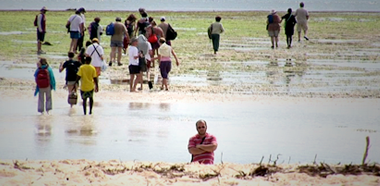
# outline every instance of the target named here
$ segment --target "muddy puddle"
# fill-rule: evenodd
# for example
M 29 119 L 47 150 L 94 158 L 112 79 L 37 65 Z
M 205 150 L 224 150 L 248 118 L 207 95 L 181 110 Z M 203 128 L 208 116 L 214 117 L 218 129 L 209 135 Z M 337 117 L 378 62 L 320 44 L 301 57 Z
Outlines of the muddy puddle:
M 267 160 L 270 154 L 274 155 L 281 154 L 279 162 L 287 162 L 291 156 L 291 163 L 311 163 L 317 153 L 319 161 L 329 163 L 360 163 L 365 145 L 365 136 L 370 136 L 372 144 L 368 158 L 372 162 L 379 162 L 380 146 L 380 129 L 378 124 L 380 107 L 377 100 L 336 100 L 328 99 L 280 101 L 256 101 L 241 103 L 199 103 L 152 103 L 127 101 L 108 101 L 96 96 L 96 102 L 93 116 L 83 116 L 81 107 L 77 105 L 70 109 L 64 98 L 54 97 L 54 109 L 50 115 L 39 115 L 36 110 L 37 98 L 8 99 L 1 96 L 0 115 L 0 159 L 79 159 L 102 160 L 116 159 L 123 161 L 150 161 L 187 162 L 191 159 L 187 151 L 188 138 L 195 133 L 194 122 L 202 117 L 207 120 L 209 131 L 217 137 L 219 145 L 215 155 L 216 162 L 250 163 L 259 161 L 263 155 Z M 16 109 L 8 109 L 10 104 Z

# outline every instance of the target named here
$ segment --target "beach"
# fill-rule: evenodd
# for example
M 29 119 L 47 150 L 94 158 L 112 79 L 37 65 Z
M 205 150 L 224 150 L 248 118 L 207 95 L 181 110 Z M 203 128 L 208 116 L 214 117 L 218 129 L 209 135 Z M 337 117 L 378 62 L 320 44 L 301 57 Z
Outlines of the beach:
M 368 175 L 364 174 L 358 175 L 329 175 L 324 178 L 318 176 L 311 176 L 306 173 L 301 173 L 299 166 L 295 165 L 288 165 L 273 167 L 266 165 L 257 165 L 252 164 L 248 165 L 234 164 L 227 163 L 214 165 L 184 164 L 177 164 L 158 162 L 154 163 L 144 162 L 122 162 L 118 160 L 113 160 L 102 162 L 83 160 L 40 161 L 0 161 L 0 183 L 3 185 L 251 185 L 340 185 L 379 185 L 379 174 L 375 175 Z M 380 167 L 378 165 L 374 170 L 379 171 Z M 311 165 L 308 167 L 318 167 L 318 165 Z M 266 171 L 271 172 L 266 175 Z
M 380 60 L 378 56 L 380 43 L 376 25 L 380 18 L 380 14 L 364 12 L 312 12 L 310 23 L 309 41 L 294 42 L 293 48 L 286 50 L 284 33 L 280 33 L 280 48 L 272 50 L 265 29 L 265 17 L 268 12 L 218 12 L 227 31 L 222 36 L 220 53 L 212 55 L 211 44 L 207 38 L 206 28 L 213 20 L 216 12 L 149 12 L 157 19 L 164 14 L 180 35 L 172 44 L 181 62 L 180 67 L 174 67 L 170 75 L 170 91 L 159 91 L 158 69 L 153 70 L 156 80 L 152 91 L 145 84 L 142 92 L 129 93 L 127 66 L 108 68 L 100 78 L 100 91 L 95 94 L 94 116 L 82 116 L 81 101 L 71 109 L 67 102 L 67 90 L 63 88 L 65 75 L 57 70 L 60 62 L 66 59 L 69 40 L 63 25 L 72 11 L 52 11 L 47 14 L 48 33 L 46 39 L 54 45 L 42 47 L 47 51 L 46 57 L 54 71 L 57 81 L 57 90 L 53 92 L 53 109 L 50 115 L 40 115 L 37 111 L 37 98 L 33 96 L 35 85 L 33 78 L 37 60 L 35 41 L 35 29 L 31 24 L 36 12 L 30 11 L 0 11 L 4 21 L 1 28 L 0 75 L 1 112 L 0 117 L 0 185 L 326 185 L 379 185 L 379 136 Z M 187 164 L 190 156 L 186 148 L 189 137 L 196 133 L 194 122 L 204 118 L 209 124 L 209 131 L 218 137 L 219 146 L 215 154 L 215 165 Z M 103 26 L 114 20 L 114 16 L 127 15 L 132 12 L 109 12 L 87 11 L 88 20 L 100 15 Z M 366 164 L 362 165 L 366 136 L 370 136 L 371 144 Z M 103 35 L 101 45 L 110 53 L 109 37 Z M 123 63 L 128 64 L 128 57 L 123 55 Z M 26 27 L 22 20 L 31 20 Z M 292 65 L 286 65 L 290 58 Z

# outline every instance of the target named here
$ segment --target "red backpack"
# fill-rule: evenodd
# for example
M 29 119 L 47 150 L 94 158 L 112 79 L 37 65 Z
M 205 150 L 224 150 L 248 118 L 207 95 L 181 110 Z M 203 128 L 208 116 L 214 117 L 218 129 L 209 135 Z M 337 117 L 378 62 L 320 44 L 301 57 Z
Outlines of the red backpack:
M 49 73 L 47 69 L 45 69 L 39 68 L 39 70 L 36 77 L 36 82 L 38 87 L 41 88 L 46 88 L 50 86 L 50 82 Z

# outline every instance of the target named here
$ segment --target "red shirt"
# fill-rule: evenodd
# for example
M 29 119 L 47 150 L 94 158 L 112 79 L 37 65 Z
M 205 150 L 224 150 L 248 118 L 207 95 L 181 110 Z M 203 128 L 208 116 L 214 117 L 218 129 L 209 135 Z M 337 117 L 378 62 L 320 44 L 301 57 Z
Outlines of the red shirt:
M 196 155 L 193 155 L 192 163 L 193 162 L 198 162 L 202 164 L 213 164 L 214 162 L 214 153 L 212 152 L 204 152 L 204 153 Z M 200 135 L 198 134 L 189 139 L 188 149 L 195 147 L 200 144 L 201 144 L 202 140 L 202 137 L 198 136 Z M 216 137 L 207 133 L 206 134 L 205 139 L 202 144 L 206 145 L 213 144 L 217 144 L 217 142 Z

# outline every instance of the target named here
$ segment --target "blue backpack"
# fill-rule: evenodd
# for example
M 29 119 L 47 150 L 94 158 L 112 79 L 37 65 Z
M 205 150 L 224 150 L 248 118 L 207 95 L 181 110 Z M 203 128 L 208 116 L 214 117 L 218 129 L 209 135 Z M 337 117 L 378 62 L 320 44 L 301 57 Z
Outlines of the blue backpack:
M 114 23 L 109 23 L 111 24 L 107 25 L 106 30 L 106 35 L 112 36 L 113 34 L 114 36 Z

